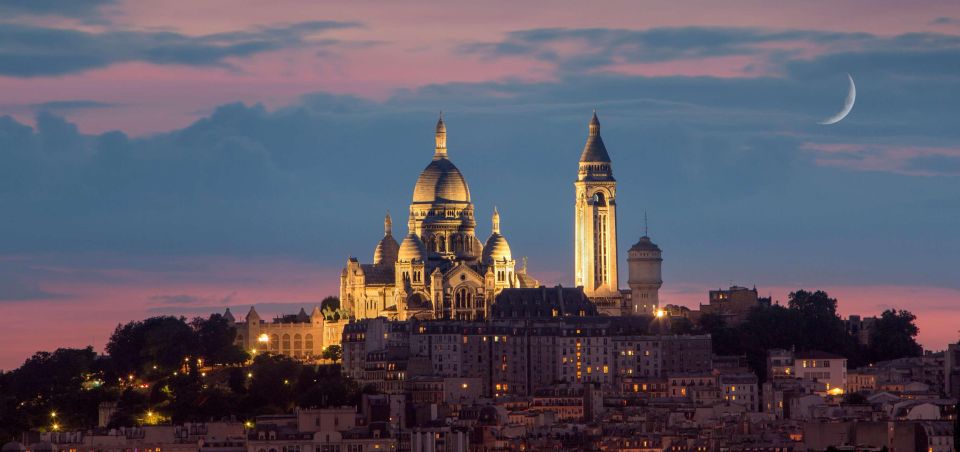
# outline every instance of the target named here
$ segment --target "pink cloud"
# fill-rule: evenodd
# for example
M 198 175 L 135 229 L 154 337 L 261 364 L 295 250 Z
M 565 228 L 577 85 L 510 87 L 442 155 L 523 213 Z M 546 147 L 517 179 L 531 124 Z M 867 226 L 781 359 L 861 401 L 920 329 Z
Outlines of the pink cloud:
M 13 369 L 35 351 L 91 345 L 101 352 L 116 325 L 160 314 L 194 316 L 222 312 L 231 305 L 240 318 L 255 304 L 263 317 L 287 313 L 278 311 L 274 304 L 298 304 L 308 309 L 328 295 L 337 295 L 339 270 L 300 261 L 275 258 L 241 259 L 222 257 L 131 259 L 129 268 L 122 267 L 123 257 L 89 255 L 93 261 L 103 260 L 102 265 L 48 264 L 53 256 L 4 256 L 2 261 L 24 263 L 33 271 L 42 271 L 44 276 L 40 288 L 51 293 L 68 294 L 68 298 L 58 298 L 23 301 L 4 301 L 2 305 L 7 327 L 0 335 L 5 346 L 0 352 L 0 369 Z M 171 298 L 181 297 L 178 303 L 171 303 Z
M 50 17 L 30 19 L 33 24 L 91 30 L 166 30 L 195 36 L 315 20 L 360 22 L 362 26 L 325 32 L 322 37 L 345 42 L 377 44 L 316 47 L 277 51 L 229 61 L 240 70 L 217 67 L 192 68 L 131 63 L 79 74 L 25 79 L 0 78 L 0 88 L 5 94 L 5 103 L 31 104 L 68 99 L 90 99 L 120 105 L 115 108 L 80 111 L 71 115 L 87 133 L 119 129 L 138 135 L 181 127 L 197 118 L 196 113 L 226 102 L 242 101 L 281 105 L 307 92 L 322 91 L 382 99 L 399 89 L 415 88 L 435 83 L 492 81 L 507 79 L 542 81 L 556 76 L 551 65 L 528 58 L 506 58 L 490 61 L 460 52 L 462 44 L 501 41 L 509 32 L 539 28 L 615 28 L 637 30 L 659 27 L 746 27 L 776 30 L 801 29 L 890 35 L 930 29 L 932 18 L 960 16 L 959 7 L 944 1 L 912 3 L 852 1 L 820 8 L 749 1 L 728 2 L 719 7 L 711 3 L 678 5 L 668 1 L 643 2 L 612 1 L 600 7 L 572 1 L 554 2 L 547 9 L 543 5 L 501 1 L 444 6 L 431 2 L 385 3 L 360 1 L 331 7 L 327 3 L 280 0 L 267 4 L 253 1 L 215 0 L 204 2 L 125 2 L 107 9 L 110 24 L 92 24 Z M 760 57 L 713 57 L 672 63 L 616 63 L 601 70 L 648 76 L 674 75 L 732 77 L 771 73 Z M 787 41 L 754 46 L 771 51 L 787 50 L 805 58 L 824 52 L 823 44 Z M 563 46 L 562 51 L 589 52 L 589 48 Z M 19 112 L 18 118 L 24 121 L 29 114 Z
M 960 148 L 912 146 L 864 144 L 848 143 L 805 143 L 800 148 L 815 154 L 815 164 L 861 171 L 881 171 L 916 176 L 929 176 L 960 175 Z M 918 160 L 922 160 L 929 158 L 957 159 L 957 168 L 918 164 Z

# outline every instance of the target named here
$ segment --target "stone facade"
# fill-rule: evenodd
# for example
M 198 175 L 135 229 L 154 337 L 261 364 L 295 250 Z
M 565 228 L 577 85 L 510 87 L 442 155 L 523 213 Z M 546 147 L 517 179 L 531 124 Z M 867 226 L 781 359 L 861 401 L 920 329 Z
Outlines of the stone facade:
M 228 308 L 224 316 L 237 328 L 236 344 L 250 353 L 267 352 L 305 359 L 319 357 L 326 346 L 339 343 L 339 337 L 331 335 L 342 327 L 328 325 L 319 309 L 315 307 L 309 316 L 302 308 L 298 314 L 279 317 L 268 323 L 262 319 L 252 306 L 244 321 L 236 322 Z M 335 341 L 329 340 L 328 335 Z
M 465 178 L 448 156 L 446 127 L 441 117 L 436 128 L 434 157 L 417 179 L 408 213 L 407 233 L 399 245 L 393 234 L 391 217 L 387 215 L 384 225 L 384 236 L 376 246 L 372 263 L 365 264 L 352 257 L 341 272 L 340 297 L 343 308 L 354 318 L 433 319 L 482 320 L 489 318 L 497 295 L 505 288 L 537 288 L 540 282 L 527 274 L 525 262 L 518 268 L 506 238 L 501 232 L 500 213 L 493 209 L 490 237 L 482 244 L 476 234 L 475 210 Z M 604 315 L 654 315 L 659 308 L 658 292 L 661 285 L 661 251 L 645 234 L 630 251 L 629 266 L 630 290 L 620 291 L 618 276 L 618 250 L 616 216 L 616 181 L 612 175 L 611 161 L 600 134 L 600 124 L 595 113 L 589 125 L 587 142 L 581 155 L 575 189 L 575 237 L 574 242 L 575 282 Z
M 356 258 L 349 259 L 340 277 L 340 297 L 343 308 L 355 319 L 382 317 L 403 320 L 413 318 L 479 320 L 489 318 L 491 305 L 501 290 L 514 287 L 538 287 L 539 281 L 527 275 L 525 265 L 518 270 L 509 245 L 500 228 L 500 214 L 495 209 L 492 215 L 491 234 L 484 244 L 477 238 L 474 210 L 469 188 L 464 177 L 448 157 L 446 142 L 446 127 L 441 117 L 437 124 L 433 159 L 420 175 L 414 189 L 408 220 L 408 232 L 399 246 L 392 235 L 392 222 L 389 214 L 385 220 L 385 235 L 376 248 L 372 264 L 363 264 Z

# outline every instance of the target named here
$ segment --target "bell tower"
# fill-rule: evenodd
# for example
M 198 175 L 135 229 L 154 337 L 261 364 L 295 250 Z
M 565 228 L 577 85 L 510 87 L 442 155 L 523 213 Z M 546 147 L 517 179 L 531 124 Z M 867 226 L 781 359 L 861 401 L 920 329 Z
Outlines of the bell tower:
M 575 280 L 577 286 L 583 286 L 585 294 L 589 297 L 619 297 L 616 218 L 616 182 L 612 175 L 611 161 L 600 135 L 600 124 L 595 111 L 589 125 L 589 134 L 579 162 L 578 178 L 575 184 Z

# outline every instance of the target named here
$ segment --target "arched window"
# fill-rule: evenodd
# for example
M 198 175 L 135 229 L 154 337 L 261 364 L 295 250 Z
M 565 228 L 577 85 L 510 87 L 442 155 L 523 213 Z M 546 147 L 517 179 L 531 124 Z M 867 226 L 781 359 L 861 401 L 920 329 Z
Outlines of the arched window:
M 312 354 L 314 349 L 313 335 L 311 334 L 306 334 L 304 338 L 305 342 L 305 350 L 307 354 Z
M 277 334 L 273 334 L 270 338 L 270 347 L 271 351 L 276 352 L 280 351 L 279 350 L 280 344 L 280 339 L 278 335 Z
M 593 201 L 595 205 L 602 206 L 606 206 L 606 202 L 605 197 L 602 192 L 596 192 L 593 197 Z
M 290 335 L 285 333 L 282 337 L 282 343 L 281 347 L 283 355 L 284 354 L 289 354 L 290 352 L 291 346 Z
M 245 346 L 244 337 L 243 335 L 237 335 L 236 339 L 237 340 L 235 341 L 242 345 L 240 346 Z
M 468 309 L 472 308 L 473 295 L 471 290 L 467 287 L 459 287 L 455 292 L 455 307 L 458 309 Z
M 295 356 L 300 356 L 302 353 L 302 336 L 299 334 L 295 334 L 294 337 L 293 347 Z
M 438 235 L 437 238 L 438 250 L 436 251 L 441 252 L 446 252 L 446 240 L 444 236 L 442 235 Z

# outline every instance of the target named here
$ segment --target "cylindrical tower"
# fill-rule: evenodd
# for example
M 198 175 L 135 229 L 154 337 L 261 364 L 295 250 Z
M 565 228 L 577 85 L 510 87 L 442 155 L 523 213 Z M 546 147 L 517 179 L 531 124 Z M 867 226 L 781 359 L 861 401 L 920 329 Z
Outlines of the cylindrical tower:
M 628 250 L 628 283 L 631 290 L 631 301 L 624 311 L 624 315 L 655 315 L 659 308 L 659 297 L 658 292 L 662 284 L 662 275 L 661 271 L 662 257 L 661 249 L 651 241 L 650 237 L 645 235 Z

